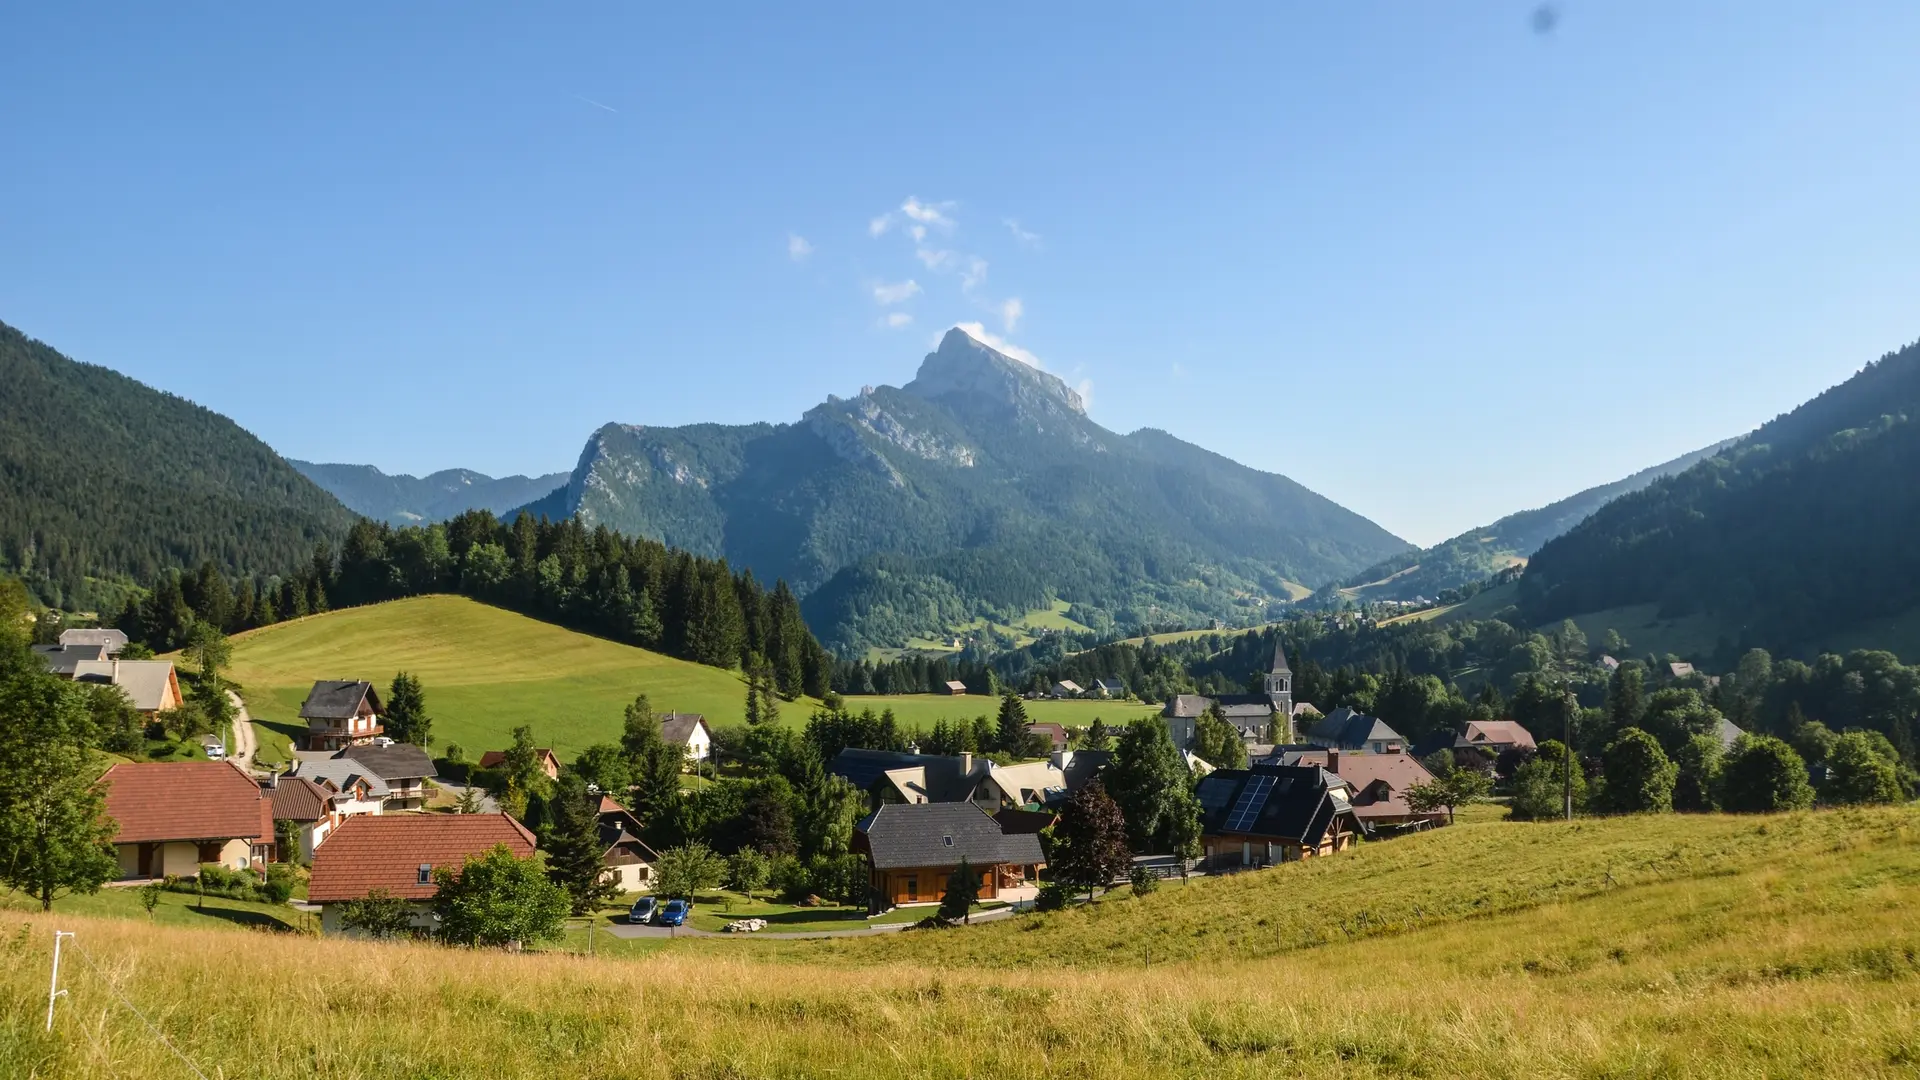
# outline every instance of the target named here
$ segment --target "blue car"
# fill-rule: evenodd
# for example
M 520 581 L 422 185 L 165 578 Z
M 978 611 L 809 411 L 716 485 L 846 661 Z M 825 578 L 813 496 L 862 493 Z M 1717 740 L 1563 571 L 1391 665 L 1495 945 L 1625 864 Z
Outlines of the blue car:
M 669 901 L 660 908 L 654 917 L 654 924 L 663 926 L 677 927 L 685 924 L 691 905 L 686 901 L 675 899 Z
M 654 916 L 658 906 L 656 898 L 650 896 L 641 898 L 632 905 L 626 920 L 631 924 L 645 924 L 651 921 Z

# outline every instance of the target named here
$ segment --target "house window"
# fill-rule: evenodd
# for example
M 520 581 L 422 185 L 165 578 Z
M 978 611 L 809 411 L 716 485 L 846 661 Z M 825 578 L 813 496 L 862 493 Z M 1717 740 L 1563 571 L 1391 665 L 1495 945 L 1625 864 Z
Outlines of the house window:
M 432 868 L 430 864 L 426 863 L 421 863 L 417 869 L 417 884 L 425 885 L 431 883 Z
M 919 898 L 918 891 L 918 877 L 909 875 L 905 880 L 905 886 L 906 900 L 909 902 L 917 902 Z
M 954 846 L 954 840 L 951 834 L 943 835 L 943 840 L 944 846 L 949 847 Z

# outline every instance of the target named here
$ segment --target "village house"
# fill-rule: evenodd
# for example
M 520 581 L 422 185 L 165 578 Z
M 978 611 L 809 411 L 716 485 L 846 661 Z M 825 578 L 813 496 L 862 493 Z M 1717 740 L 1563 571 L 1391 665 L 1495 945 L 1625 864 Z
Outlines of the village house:
M 1162 713 L 1176 747 L 1185 751 L 1192 747 L 1198 719 L 1217 704 L 1226 721 L 1235 727 L 1244 742 L 1251 745 L 1271 742 L 1285 744 L 1293 742 L 1294 703 L 1291 686 L 1292 673 L 1281 642 L 1277 638 L 1269 671 L 1262 676 L 1263 690 L 1260 694 L 1241 694 L 1210 697 L 1203 695 L 1175 695 L 1167 701 Z
M 298 714 L 309 726 L 303 737 L 306 750 L 333 751 L 350 746 L 371 743 L 385 733 L 380 717 L 383 709 L 377 692 L 369 681 L 321 680 L 315 682 Z
M 711 754 L 712 739 L 710 730 L 702 714 L 672 712 L 661 717 L 662 739 L 669 744 L 685 747 L 686 759 L 693 762 L 702 762 L 708 760 Z
M 437 776 L 437 770 L 426 750 L 413 744 L 388 742 L 383 739 L 380 743 L 351 745 L 336 754 L 336 758 L 351 759 L 384 782 L 389 790 L 381 803 L 385 812 L 424 809 L 429 794 L 427 781 Z
M 611 881 L 626 895 L 650 891 L 652 886 L 653 869 L 659 858 L 651 848 L 639 839 L 640 822 L 631 812 L 612 799 L 603 795 L 600 802 L 599 815 L 600 842 L 603 847 L 602 863 L 606 868 L 606 878 Z
M 1461 735 L 1453 745 L 1457 748 L 1472 748 L 1484 750 L 1496 756 L 1509 749 L 1536 749 L 1536 743 L 1532 734 L 1520 724 L 1511 720 L 1495 720 L 1491 721 L 1470 721 Z
M 1056 806 L 1095 777 L 1112 758 L 1111 751 L 1057 751 L 1046 760 L 1002 766 L 974 754 L 938 755 L 845 748 L 829 764 L 828 770 L 869 795 L 870 805 L 972 802 L 988 811 Z
M 113 842 L 122 878 L 194 877 L 203 863 L 238 869 L 263 866 L 274 857 L 273 805 L 250 775 L 230 762 L 181 761 L 115 764 L 104 775 L 106 813 L 117 825 Z
M 1202 843 L 1205 865 L 1211 870 L 1258 867 L 1336 853 L 1350 847 L 1362 829 L 1349 799 L 1350 785 L 1340 777 L 1316 766 L 1255 765 L 1247 769 L 1218 769 L 1201 779 L 1196 788 L 1202 811 Z
M 1406 740 L 1382 720 L 1358 712 L 1343 705 L 1314 725 L 1308 732 L 1306 742 L 1312 746 L 1343 751 L 1362 751 L 1379 754 L 1405 752 Z
M 1034 723 L 1027 726 L 1026 731 L 1031 735 L 1039 735 L 1047 740 L 1049 753 L 1066 750 L 1069 741 L 1067 730 L 1063 725 L 1056 723 Z
M 366 766 L 350 758 L 328 756 L 324 757 L 297 757 L 292 775 L 306 779 L 331 793 L 330 806 L 342 818 L 361 815 L 377 815 L 382 813 L 391 792 L 386 782 Z
M 135 710 L 151 721 L 158 713 L 180 707 L 184 701 L 174 666 L 169 660 L 120 660 L 112 658 L 112 651 L 108 643 L 92 642 L 71 644 L 33 646 L 33 650 L 47 665 L 50 673 L 79 682 L 120 687 Z
M 99 661 L 109 659 L 109 654 L 105 646 L 98 644 L 38 644 L 32 646 L 32 651 L 46 663 L 51 673 L 67 679 L 73 679 L 79 664 L 84 661 Z
M 531 857 L 536 849 L 534 835 L 507 814 L 417 814 L 353 817 L 341 824 L 315 853 L 307 899 L 321 908 L 321 929 L 324 934 L 347 934 L 339 915 L 345 902 L 366 899 L 376 888 L 409 903 L 415 931 L 431 931 L 435 923 L 431 905 L 438 889 L 432 873 L 440 867 L 460 868 L 468 857 L 482 855 L 501 844 L 518 857 Z
M 293 776 L 275 776 L 260 782 L 272 805 L 272 814 L 276 827 L 283 821 L 293 822 L 298 840 L 298 850 L 278 852 L 281 860 L 308 862 L 330 834 L 347 817 L 333 804 L 339 793 L 303 777 Z
M 1053 683 L 1049 693 L 1055 698 L 1073 698 L 1081 696 L 1085 691 L 1075 682 L 1071 680 L 1063 680 Z
M 129 643 L 128 635 L 124 631 L 113 628 L 75 628 L 64 630 L 58 639 L 61 646 L 97 646 L 102 648 L 107 657 L 116 656 L 124 650 Z
M 976 805 L 964 803 L 885 804 L 858 824 L 850 847 L 868 863 L 871 912 L 878 913 L 902 905 L 938 903 L 944 896 L 949 878 L 964 859 L 980 880 L 979 899 L 1018 903 L 1037 897 L 1036 875 L 1044 865 L 1044 856 L 1035 833 L 1006 833 L 994 818 Z
M 560 772 L 560 762 L 552 750 L 547 748 L 537 748 L 534 752 L 539 768 L 550 779 L 557 780 Z M 498 769 L 505 766 L 507 758 L 505 751 L 490 750 L 483 752 L 478 764 L 479 769 Z
M 1105 699 L 1123 699 L 1128 695 L 1125 686 L 1120 680 L 1110 679 L 1095 679 L 1091 691 L 1094 696 Z
M 963 696 L 967 694 L 968 690 L 964 682 L 955 680 L 948 681 L 944 684 L 946 692 L 952 696 Z
M 1444 811 L 1417 813 L 1406 804 L 1405 793 L 1408 788 L 1434 781 L 1434 776 L 1415 757 L 1402 753 L 1372 754 L 1327 750 L 1325 767 L 1352 787 L 1350 800 L 1356 817 L 1368 834 L 1417 831 L 1446 823 L 1449 815 Z

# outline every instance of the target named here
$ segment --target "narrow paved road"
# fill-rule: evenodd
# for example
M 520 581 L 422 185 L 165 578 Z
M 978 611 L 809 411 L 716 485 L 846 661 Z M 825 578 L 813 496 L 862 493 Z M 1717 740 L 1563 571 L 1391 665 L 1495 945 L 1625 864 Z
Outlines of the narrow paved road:
M 228 758 L 251 772 L 253 768 L 253 761 L 258 749 L 257 739 L 249 712 L 245 703 L 236 692 L 228 689 L 227 694 L 235 710 L 231 742 L 228 748 Z

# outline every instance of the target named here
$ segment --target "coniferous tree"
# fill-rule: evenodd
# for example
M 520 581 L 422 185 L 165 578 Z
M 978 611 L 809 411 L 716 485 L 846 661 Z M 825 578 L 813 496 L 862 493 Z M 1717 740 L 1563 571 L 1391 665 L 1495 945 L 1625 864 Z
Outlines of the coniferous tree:
M 1009 693 L 1002 698 L 998 714 L 993 749 L 1012 754 L 1020 754 L 1027 744 L 1029 722 L 1023 703 L 1017 694 Z
M 1103 773 L 1104 790 L 1111 791 L 1126 823 L 1128 841 L 1137 851 L 1163 850 L 1169 839 L 1173 819 L 1190 793 L 1190 775 L 1184 759 L 1174 745 L 1164 720 L 1159 715 L 1136 718 L 1127 726 L 1116 747 L 1114 760 Z
M 1097 751 L 1105 751 L 1110 749 L 1112 741 L 1110 730 L 1102 719 L 1096 716 L 1089 727 L 1081 745 L 1082 749 Z
M 541 847 L 546 851 L 548 876 L 569 893 L 572 913 L 577 916 L 590 913 L 619 894 L 617 883 L 607 874 L 602 858 L 605 846 L 600 839 L 597 797 L 590 792 L 584 779 L 574 774 L 564 775 L 553 798 L 548 801 L 546 828 L 541 837 Z
M 423 686 L 418 678 L 405 672 L 398 672 L 393 680 L 385 703 L 386 711 L 384 725 L 389 735 L 397 741 L 427 747 L 432 746 L 431 719 L 425 710 Z
M 980 877 L 972 868 L 969 860 L 963 856 L 960 862 L 948 878 L 938 911 L 941 918 L 949 922 L 958 921 L 969 924 L 971 907 L 978 901 L 981 884 Z

